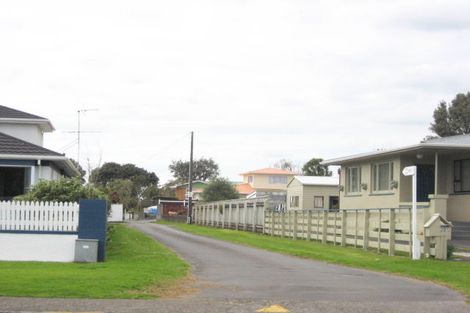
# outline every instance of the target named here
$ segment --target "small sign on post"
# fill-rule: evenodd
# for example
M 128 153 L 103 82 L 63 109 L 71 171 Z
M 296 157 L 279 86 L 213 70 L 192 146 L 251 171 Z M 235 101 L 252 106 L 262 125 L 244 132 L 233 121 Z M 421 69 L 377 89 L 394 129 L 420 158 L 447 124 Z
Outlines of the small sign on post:
M 421 256 L 421 244 L 418 236 L 417 229 L 417 166 L 409 166 L 404 168 L 402 172 L 404 176 L 412 176 L 412 260 L 419 260 Z

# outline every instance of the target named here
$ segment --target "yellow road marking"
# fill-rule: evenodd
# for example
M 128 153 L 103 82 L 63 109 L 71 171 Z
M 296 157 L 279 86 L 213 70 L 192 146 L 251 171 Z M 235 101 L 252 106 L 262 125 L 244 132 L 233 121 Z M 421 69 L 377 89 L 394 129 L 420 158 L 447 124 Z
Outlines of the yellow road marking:
M 256 311 L 256 312 L 265 313 L 288 313 L 289 311 L 289 310 L 279 305 L 273 305 L 271 306 L 262 308 Z
M 53 311 L 49 312 L 41 312 L 44 313 L 104 313 L 101 311 L 83 311 L 85 312 L 79 311 Z

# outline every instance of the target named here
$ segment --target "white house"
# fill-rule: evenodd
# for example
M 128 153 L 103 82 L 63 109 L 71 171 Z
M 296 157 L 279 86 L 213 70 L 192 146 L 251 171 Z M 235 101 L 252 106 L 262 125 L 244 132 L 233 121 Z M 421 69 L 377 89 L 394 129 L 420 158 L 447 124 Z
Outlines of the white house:
M 52 180 L 62 177 L 71 177 L 80 175 L 79 171 L 69 158 L 64 155 L 43 147 L 43 139 L 44 133 L 53 131 L 54 127 L 48 119 L 0 105 L 0 200 L 8 200 L 15 196 L 25 193 L 29 187 L 33 185 L 41 179 Z

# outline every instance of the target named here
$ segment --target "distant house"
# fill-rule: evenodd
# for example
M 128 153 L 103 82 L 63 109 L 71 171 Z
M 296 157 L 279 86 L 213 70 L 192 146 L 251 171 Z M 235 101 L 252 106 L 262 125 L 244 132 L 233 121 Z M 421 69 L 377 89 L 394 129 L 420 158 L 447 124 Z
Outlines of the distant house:
M 204 181 L 193 181 L 192 184 L 193 199 L 194 201 L 198 201 L 202 199 L 201 196 L 202 193 L 206 187 L 208 183 Z M 188 200 L 187 199 L 187 193 L 188 191 L 189 183 L 183 183 L 185 184 L 180 184 L 173 187 L 175 190 L 176 199 L 180 201 Z
M 237 183 L 239 184 L 235 184 L 235 188 L 240 196 L 241 198 L 245 198 L 249 197 L 255 193 L 256 193 L 256 190 L 248 183 Z
M 293 209 L 324 209 L 335 210 L 339 209 L 339 177 L 311 176 L 294 176 L 287 186 L 287 206 L 288 210 Z
M 402 175 L 403 168 L 413 165 L 417 166 L 417 196 L 420 208 L 426 209 L 426 221 L 433 213 L 438 213 L 453 222 L 470 222 L 470 135 L 460 135 L 443 138 L 433 139 L 413 145 L 388 150 L 384 150 L 327 160 L 323 164 L 341 166 L 340 177 L 340 209 L 397 208 L 409 206 L 413 195 L 411 191 L 412 177 Z
M 0 105 L 0 200 L 8 200 L 18 195 L 24 194 L 33 185 L 41 179 L 48 180 L 53 180 L 62 177 L 68 177 L 79 176 L 80 173 L 71 160 L 64 155 L 43 147 L 43 139 L 44 133 L 51 132 L 55 129 L 49 120 L 45 118 Z
M 267 195 L 273 200 L 281 202 L 286 202 L 286 191 L 288 182 L 296 175 L 293 172 L 276 168 L 262 168 L 264 169 L 254 170 L 240 174 L 243 178 L 243 184 L 236 186 L 237 190 L 250 190 L 250 186 L 254 192 L 250 193 L 247 197 L 257 197 Z

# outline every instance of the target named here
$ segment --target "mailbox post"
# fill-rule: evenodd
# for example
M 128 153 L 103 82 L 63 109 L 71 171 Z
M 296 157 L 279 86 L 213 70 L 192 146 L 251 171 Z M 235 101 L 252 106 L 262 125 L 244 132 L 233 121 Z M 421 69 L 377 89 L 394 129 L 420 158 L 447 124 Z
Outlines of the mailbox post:
M 403 172 L 402 172 L 404 176 L 412 176 L 412 260 L 419 260 L 421 256 L 421 244 L 418 236 L 417 217 L 417 167 L 415 166 L 404 167 Z

